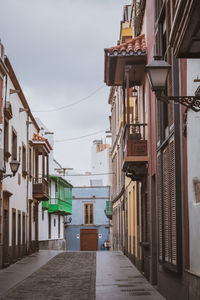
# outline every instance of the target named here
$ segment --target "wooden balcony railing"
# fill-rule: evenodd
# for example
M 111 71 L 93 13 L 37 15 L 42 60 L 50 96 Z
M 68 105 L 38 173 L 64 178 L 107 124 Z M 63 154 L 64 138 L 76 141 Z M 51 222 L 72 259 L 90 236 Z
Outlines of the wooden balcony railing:
M 128 156 L 147 156 L 147 147 L 146 132 L 147 124 L 127 124 L 124 129 L 123 140 L 123 154 L 124 158 Z
M 123 158 L 122 171 L 123 171 L 130 177 L 134 180 L 141 180 L 142 178 L 146 173 L 146 165 L 148 161 L 147 150 L 147 134 L 146 130 L 147 128 L 147 124 L 127 124 L 124 129 L 123 138 Z
M 41 178 L 36 177 L 38 178 L 33 178 L 33 197 L 40 201 L 47 201 L 49 199 L 49 195 L 48 182 L 44 177 L 39 177 Z

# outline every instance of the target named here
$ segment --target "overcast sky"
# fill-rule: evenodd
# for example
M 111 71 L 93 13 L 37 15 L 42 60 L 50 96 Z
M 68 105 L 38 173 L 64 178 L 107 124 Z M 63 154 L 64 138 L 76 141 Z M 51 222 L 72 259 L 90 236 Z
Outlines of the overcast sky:
M 59 111 L 44 113 L 38 112 L 33 115 L 39 117 L 49 130 L 54 132 L 55 140 L 69 139 L 98 132 L 109 128 L 108 118 L 110 111 L 108 100 L 109 89 L 104 83 L 104 48 L 115 45 L 119 38 L 120 22 L 122 18 L 123 8 L 131 0 L 1 0 L 0 17 L 0 37 L 20 83 L 26 96 L 32 111 L 56 109 L 77 101 L 89 95 L 99 89 L 94 95 L 78 104 Z M 65 167 L 71 167 L 81 172 L 90 170 L 90 152 L 93 139 L 106 138 L 103 132 L 93 136 L 77 140 L 55 143 L 54 150 L 55 158 Z

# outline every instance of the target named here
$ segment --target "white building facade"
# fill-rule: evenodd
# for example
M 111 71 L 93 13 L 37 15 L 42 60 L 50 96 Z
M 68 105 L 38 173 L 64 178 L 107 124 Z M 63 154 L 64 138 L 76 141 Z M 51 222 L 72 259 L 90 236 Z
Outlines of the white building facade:
M 6 75 L 4 79 L 2 103 L 3 118 L 2 122 L 3 142 L 1 145 L 2 152 L 3 154 L 1 158 L 3 163 L 1 167 L 3 174 L 1 181 L 2 188 L 1 193 L 2 200 L 1 205 L 1 266 L 6 266 L 27 254 L 37 250 L 38 246 L 37 240 L 38 236 L 37 209 L 38 200 L 33 197 L 33 177 L 35 165 L 35 155 L 34 148 L 32 143 L 33 135 L 38 133 L 39 128 L 33 116 L 30 111 L 27 101 L 19 84 L 16 76 L 8 58 L 5 58 L 4 61 L 7 71 Z M 19 168 L 15 176 L 11 177 L 6 175 L 11 174 L 9 163 L 14 160 L 19 162 Z

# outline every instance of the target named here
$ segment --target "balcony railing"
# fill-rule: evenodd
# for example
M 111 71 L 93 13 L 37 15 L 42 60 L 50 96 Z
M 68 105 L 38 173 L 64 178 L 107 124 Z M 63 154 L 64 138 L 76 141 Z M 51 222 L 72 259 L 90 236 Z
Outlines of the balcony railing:
M 146 172 L 146 164 L 148 160 L 147 153 L 147 124 L 128 124 L 124 127 L 123 140 L 123 162 L 122 169 L 125 173 L 126 171 L 127 176 L 130 175 L 132 179 L 137 180 L 141 180 L 141 179 L 144 175 Z
M 147 124 L 127 124 L 124 129 L 123 140 L 123 146 L 124 144 L 123 150 L 123 154 L 124 158 L 128 156 L 146 156 L 147 154 L 147 147 L 146 132 Z
M 106 216 L 110 219 L 112 219 L 112 202 L 110 201 L 106 201 L 106 208 L 105 212 Z
M 49 199 L 48 182 L 45 178 L 41 177 L 40 178 L 36 177 L 38 178 L 33 178 L 33 197 L 40 201 L 47 201 Z
M 64 215 L 72 214 L 72 200 L 64 200 L 57 198 L 51 198 L 48 202 L 48 212 L 51 213 L 55 213 L 59 214 Z

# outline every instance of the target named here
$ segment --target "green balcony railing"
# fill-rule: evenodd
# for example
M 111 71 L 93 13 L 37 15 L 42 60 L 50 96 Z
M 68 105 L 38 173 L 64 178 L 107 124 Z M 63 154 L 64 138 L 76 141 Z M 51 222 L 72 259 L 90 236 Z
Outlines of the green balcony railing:
M 44 210 L 48 210 L 48 201 L 42 201 L 42 209 Z
M 110 219 L 112 219 L 112 202 L 110 201 L 106 201 L 106 207 L 105 212 L 106 216 Z
M 51 198 L 48 202 L 48 212 L 51 213 L 56 213 L 65 215 L 72 214 L 72 200 L 62 200 L 58 198 Z

